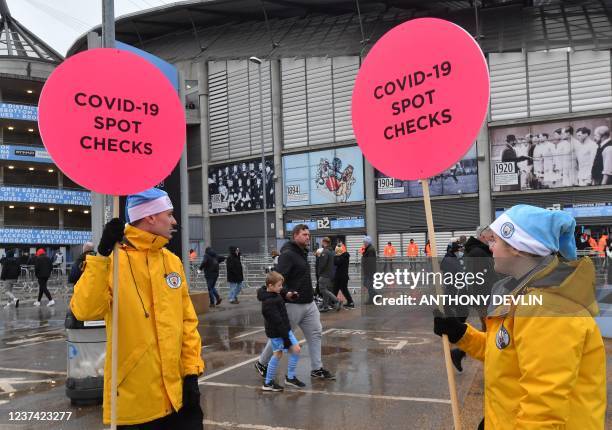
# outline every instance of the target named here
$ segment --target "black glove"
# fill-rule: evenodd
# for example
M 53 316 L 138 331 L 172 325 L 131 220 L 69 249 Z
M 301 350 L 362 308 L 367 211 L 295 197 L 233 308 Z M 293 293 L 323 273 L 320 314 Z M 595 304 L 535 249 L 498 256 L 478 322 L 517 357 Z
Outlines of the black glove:
M 123 237 L 125 224 L 118 218 L 113 218 L 105 225 L 102 234 L 99 244 L 98 249 L 98 253 L 103 256 L 109 256 L 113 250 L 115 243 L 120 242 Z
M 467 324 L 463 323 L 456 317 L 450 316 L 446 316 L 436 309 L 434 312 L 434 333 L 441 337 L 444 333 L 448 336 L 450 343 L 457 343 L 464 335 L 467 329 Z
M 198 406 L 200 402 L 200 393 L 198 383 L 198 375 L 186 375 L 183 381 L 183 408 L 192 408 Z

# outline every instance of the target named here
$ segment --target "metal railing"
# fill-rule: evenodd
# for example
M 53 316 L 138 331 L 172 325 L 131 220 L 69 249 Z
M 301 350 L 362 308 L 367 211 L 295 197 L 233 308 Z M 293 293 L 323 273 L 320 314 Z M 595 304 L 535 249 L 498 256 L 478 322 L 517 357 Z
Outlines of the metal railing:
M 22 265 L 20 275 L 13 289 L 13 294 L 22 301 L 36 300 L 38 293 L 38 282 L 34 272 L 34 265 Z M 54 267 L 47 284 L 50 293 L 55 300 L 60 299 L 68 301 L 72 295 L 73 286 L 67 282 L 68 276 L 71 269 L 71 264 L 67 263 L 63 274 L 60 268 Z M 6 284 L 12 281 L 2 281 L 0 284 L 0 303 L 5 303 L 7 299 L 5 293 L 7 286 Z
M 272 267 L 272 258 L 261 255 L 251 255 L 242 258 L 244 281 L 244 288 L 241 294 L 253 296 L 258 288 L 264 284 L 267 269 Z M 391 260 L 382 257 L 377 259 L 377 271 L 387 271 L 405 268 L 414 271 L 431 270 L 431 259 L 424 257 L 411 258 L 407 257 L 398 257 Z M 13 291 L 16 296 L 23 300 L 36 299 L 38 291 L 38 283 L 34 273 L 34 267 L 29 265 L 21 267 L 21 274 Z M 48 287 L 54 298 L 59 297 L 69 301 L 72 294 L 73 285 L 67 282 L 67 277 L 70 272 L 71 264 L 67 263 L 65 271 L 62 275 L 55 269 L 48 283 Z M 596 284 L 599 288 L 607 283 L 612 285 L 612 279 L 606 279 L 607 268 L 612 262 L 609 258 L 602 257 L 597 254 L 579 252 L 579 256 L 588 255 L 593 259 L 596 271 Z M 207 291 L 207 285 L 203 272 L 198 272 L 199 263 L 192 263 L 189 274 L 191 291 Z M 350 286 L 353 291 L 361 285 L 361 264 L 357 261 L 352 261 L 349 267 Z M 220 267 L 219 277 L 216 286 L 224 294 L 229 288 L 225 262 Z M 309 256 L 313 288 L 316 284 L 315 275 L 315 256 Z M 6 303 L 5 286 L 2 282 L 0 288 L 0 303 Z

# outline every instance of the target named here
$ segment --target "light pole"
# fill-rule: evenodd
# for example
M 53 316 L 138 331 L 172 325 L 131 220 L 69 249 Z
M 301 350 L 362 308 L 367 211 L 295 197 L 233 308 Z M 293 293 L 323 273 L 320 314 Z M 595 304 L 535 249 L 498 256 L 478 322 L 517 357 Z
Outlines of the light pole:
M 262 173 L 263 203 L 264 237 L 264 259 L 268 251 L 268 237 L 267 198 L 267 187 L 266 166 L 265 159 L 264 138 L 263 115 L 262 77 L 262 70 L 261 70 L 263 61 L 259 57 L 251 56 L 249 61 L 257 65 L 258 69 L 259 83 L 258 81 L 259 91 L 259 104 L 260 116 L 259 120 L 260 124 L 260 137 L 261 153 Z

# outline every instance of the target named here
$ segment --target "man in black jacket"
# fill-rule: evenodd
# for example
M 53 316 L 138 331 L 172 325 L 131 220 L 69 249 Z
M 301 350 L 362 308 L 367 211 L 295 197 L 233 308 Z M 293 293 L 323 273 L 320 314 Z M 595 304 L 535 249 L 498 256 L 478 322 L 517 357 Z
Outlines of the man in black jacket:
M 37 302 L 34 302 L 34 306 L 40 306 L 43 293 L 47 297 L 48 301 L 47 306 L 49 307 L 55 305 L 55 301 L 53 300 L 47 287 L 47 283 L 53 268 L 53 264 L 51 260 L 47 255 L 44 249 L 40 248 L 36 253 L 35 264 L 35 275 L 37 278 L 39 285 L 39 290 Z
M 494 262 L 492 253 L 489 248 L 489 242 L 493 241 L 493 232 L 486 226 L 482 226 L 477 229 L 475 236 L 471 236 L 465 245 L 465 249 L 464 260 L 467 273 L 483 273 L 484 281 L 483 285 L 472 284 L 466 288 L 468 294 L 473 295 L 487 295 L 491 293 L 492 286 L 500 279 L 494 268 Z M 485 321 L 487 313 L 487 306 L 483 306 L 475 308 L 479 316 L 483 330 L 485 330 Z
M 365 236 L 363 241 L 364 249 L 361 261 L 361 265 L 363 285 L 367 288 L 368 294 L 368 299 L 366 303 L 368 305 L 373 304 L 373 299 L 376 294 L 374 287 L 373 289 L 374 275 L 377 269 L 376 256 L 376 250 L 372 244 L 372 240 L 370 236 Z
M 291 302 L 286 304 L 287 311 L 292 327 L 300 326 L 308 344 L 311 363 L 311 377 L 325 379 L 335 379 L 335 375 L 323 368 L 321 358 L 321 348 L 322 328 L 319 311 L 313 300 L 313 291 L 310 265 L 307 258 L 308 254 L 307 248 L 310 243 L 310 234 L 307 224 L 297 224 L 292 231 L 292 240 L 286 243 L 281 249 L 277 270 L 285 279 L 285 291 L 297 293 Z M 266 374 L 267 365 L 272 355 L 272 345 L 269 341 L 254 366 L 262 377 Z
M 317 274 L 318 278 L 320 292 L 323 298 L 323 303 L 322 310 L 327 311 L 332 307 L 338 312 L 341 308 L 342 304 L 332 292 L 333 290 L 334 266 L 334 255 L 330 248 L 331 244 L 331 239 L 328 237 L 324 237 L 322 241 L 323 248 L 320 254 L 317 258 L 318 266 Z
M 477 229 L 475 237 L 471 236 L 465 244 L 465 252 L 464 257 L 466 273 L 482 273 L 485 281 L 483 285 L 472 284 L 465 288 L 465 293 L 473 296 L 482 295 L 489 295 L 493 285 L 500 279 L 494 269 L 494 264 L 492 252 L 490 251 L 488 243 L 493 240 L 492 233 L 488 226 L 482 226 Z M 462 371 L 462 361 L 466 354 L 462 349 L 455 348 L 451 350 L 451 358 L 457 370 Z M 486 332 L 486 324 L 487 306 L 474 307 L 481 321 L 482 330 Z M 459 316 L 463 322 L 467 319 L 469 308 L 467 308 L 464 315 Z
M 230 245 L 229 250 L 229 254 L 226 260 L 227 276 L 227 280 L 229 287 L 229 303 L 234 304 L 238 304 L 238 295 L 243 287 L 244 276 L 243 273 L 243 269 L 240 257 L 240 252 L 238 248 Z
M 509 134 L 506 138 L 506 146 L 503 151 L 501 157 L 501 162 L 513 162 L 514 166 L 514 171 L 519 173 L 519 169 L 517 163 L 525 161 L 530 158 L 523 156 L 518 157 L 516 152 L 517 140 L 515 135 Z M 520 184 L 515 185 L 504 185 L 500 186 L 500 191 L 509 191 L 516 190 L 520 189 Z
M 335 250 L 334 265 L 335 263 L 336 269 L 334 279 L 334 288 L 333 292 L 334 296 L 337 296 L 340 290 L 348 302 L 343 306 L 347 309 L 354 309 L 355 307 L 352 297 L 348 288 L 350 254 L 340 245 L 338 245 Z
M 209 294 L 210 306 L 213 307 L 220 304 L 222 300 L 215 286 L 219 275 L 219 264 L 225 261 L 225 257 L 219 256 L 217 254 L 212 247 L 207 247 L 205 250 L 205 255 L 199 269 L 204 271 L 205 278 L 207 283 L 207 287 Z
M 14 251 L 10 250 L 0 262 L 2 269 L 0 276 L 0 280 L 2 280 L 4 285 L 6 295 L 9 297 L 9 302 L 4 306 L 7 307 L 13 305 L 17 308 L 19 305 L 19 301 L 13 293 L 13 289 L 17 282 L 20 272 L 20 266 L 17 258 L 14 257 Z
M 80 278 L 84 269 L 84 265 L 87 255 L 95 255 L 94 246 L 92 242 L 89 241 L 84 244 L 82 249 L 83 251 L 81 255 L 73 262 L 70 273 L 68 279 L 68 283 L 76 284 Z

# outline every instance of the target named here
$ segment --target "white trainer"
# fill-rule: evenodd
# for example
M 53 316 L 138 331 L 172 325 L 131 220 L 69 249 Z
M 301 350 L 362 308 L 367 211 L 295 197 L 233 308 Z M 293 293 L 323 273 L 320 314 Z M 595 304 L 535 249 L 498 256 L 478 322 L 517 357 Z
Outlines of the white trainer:
M 42 304 L 38 301 L 35 301 L 33 304 L 33 306 L 38 307 Z
M 52 298 L 52 300 L 48 302 L 47 307 L 50 307 L 55 305 L 55 302 Z

